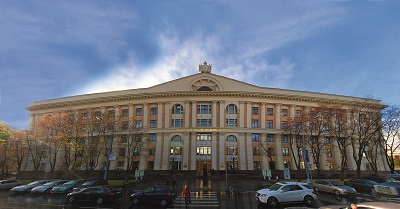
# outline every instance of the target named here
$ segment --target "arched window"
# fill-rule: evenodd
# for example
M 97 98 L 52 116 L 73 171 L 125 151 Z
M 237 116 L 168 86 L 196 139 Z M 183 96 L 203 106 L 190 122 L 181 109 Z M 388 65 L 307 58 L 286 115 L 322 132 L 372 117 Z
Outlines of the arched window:
M 236 136 L 232 135 L 228 135 L 230 136 L 227 136 L 226 141 L 229 142 L 237 142 L 237 140 Z
M 177 135 L 176 135 L 172 137 L 171 142 L 181 142 L 182 140 L 181 136 Z
M 172 113 L 173 114 L 183 114 L 183 110 L 184 110 L 182 105 L 178 104 L 176 104 L 173 106 Z
M 232 104 L 229 104 L 226 108 L 226 114 L 237 114 L 237 109 L 236 105 Z
M 212 91 L 212 89 L 210 87 L 206 86 L 200 86 L 202 87 L 198 88 L 198 91 Z

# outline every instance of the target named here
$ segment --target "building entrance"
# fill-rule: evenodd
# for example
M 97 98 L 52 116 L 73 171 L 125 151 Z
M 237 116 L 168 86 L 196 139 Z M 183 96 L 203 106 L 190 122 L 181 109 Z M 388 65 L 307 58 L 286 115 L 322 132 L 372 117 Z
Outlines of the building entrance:
M 211 171 L 211 161 L 198 161 L 196 162 L 197 174 L 199 176 L 209 176 L 209 174 Z

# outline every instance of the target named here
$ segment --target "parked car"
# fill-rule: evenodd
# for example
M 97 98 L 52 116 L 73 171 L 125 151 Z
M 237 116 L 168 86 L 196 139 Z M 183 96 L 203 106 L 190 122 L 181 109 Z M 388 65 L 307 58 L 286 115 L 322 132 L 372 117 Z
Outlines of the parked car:
M 357 191 L 361 190 L 362 191 L 367 191 L 373 193 L 375 193 L 375 189 L 374 185 L 380 184 L 376 182 L 368 179 L 353 179 L 344 182 L 344 185 L 349 186 L 357 190 Z
M 374 186 L 375 192 L 381 194 L 389 195 L 394 196 L 400 196 L 400 184 L 398 180 L 398 174 L 389 174 L 389 175 L 382 177 L 365 177 L 368 179 L 372 179 L 379 183 L 375 185 Z
M 107 180 L 99 179 L 97 180 L 90 180 L 85 182 L 81 185 L 77 187 L 75 187 L 73 188 L 73 192 L 76 192 L 84 189 L 88 187 L 95 186 L 106 186 L 108 185 L 108 181 Z
M 139 204 L 140 203 L 150 203 L 159 204 L 162 206 L 166 206 L 172 203 L 174 198 L 176 197 L 176 193 L 174 189 L 172 187 L 166 186 L 153 186 L 145 189 L 141 191 L 137 191 L 133 193 L 130 197 L 130 201 L 135 205 Z
M 336 195 L 354 195 L 356 194 L 356 190 L 353 188 L 349 186 L 344 185 L 341 183 L 336 181 L 330 180 L 315 180 L 313 184 L 313 187 L 316 192 L 321 192 L 319 191 L 333 193 Z
M 23 193 L 30 192 L 33 187 L 34 189 L 34 187 L 42 185 L 50 181 L 51 180 L 38 180 L 40 181 L 35 181 L 25 185 L 22 185 L 14 187 L 11 189 L 9 190 L 12 192 L 19 193 Z
M 303 203 L 307 206 L 312 206 L 317 198 L 317 196 L 309 185 L 305 183 L 293 182 L 279 182 L 270 186 L 269 188 L 265 189 L 258 190 L 255 197 L 259 202 L 267 204 L 271 207 L 276 207 L 280 203 L 289 203 L 298 202 Z
M 365 202 L 361 203 L 355 204 L 359 209 L 391 209 L 400 208 L 400 204 L 399 203 L 389 202 Z M 319 207 L 319 209 L 347 209 L 351 207 L 348 205 L 340 204 L 338 205 L 327 205 Z
M 11 180 L 0 180 L 0 190 L 8 190 L 16 186 L 18 186 L 22 184 L 19 180 L 13 179 Z
M 75 180 L 69 181 L 61 185 L 53 187 L 53 188 L 50 192 L 54 194 L 57 193 L 69 193 L 73 191 L 73 188 L 79 186 L 85 182 L 86 181 L 82 179 L 79 179 Z
M 117 190 L 113 190 L 104 186 L 93 186 L 91 187 L 84 188 L 81 190 L 77 191 L 69 193 L 68 193 L 66 197 L 66 201 L 69 203 L 83 201 L 96 202 L 97 204 L 101 204 L 105 202 L 112 202 L 122 197 L 122 191 L 121 189 Z
M 33 194 L 37 194 L 50 193 L 51 191 L 54 187 L 59 186 L 69 181 L 67 180 L 54 180 L 52 181 L 51 181 L 39 186 L 37 186 L 31 189 L 31 193 Z

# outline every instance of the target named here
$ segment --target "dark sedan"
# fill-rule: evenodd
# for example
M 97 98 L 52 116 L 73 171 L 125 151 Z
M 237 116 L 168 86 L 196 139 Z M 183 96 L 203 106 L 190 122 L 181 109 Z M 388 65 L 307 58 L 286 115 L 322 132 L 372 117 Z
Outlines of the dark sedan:
M 161 206 L 165 206 L 172 203 L 174 198 L 176 197 L 176 192 L 171 187 L 167 186 L 152 186 L 154 187 L 149 187 L 145 189 L 142 191 L 138 191 L 133 193 L 130 198 L 131 202 L 135 205 L 142 203 L 160 204 Z
M 95 186 L 106 186 L 108 185 L 108 181 L 107 180 L 99 179 L 97 180 L 89 180 L 85 182 L 81 185 L 77 187 L 75 187 L 73 188 L 73 192 L 76 192 L 84 189 L 88 187 Z
M 344 184 L 346 185 L 354 188 L 358 191 L 367 191 L 373 193 L 375 193 L 375 190 L 374 185 L 377 185 L 378 183 L 374 181 L 367 179 L 353 179 L 351 180 L 345 181 Z
M 96 202 L 97 204 L 101 204 L 105 202 L 112 202 L 122 197 L 122 191 L 120 190 L 112 190 L 106 187 L 102 186 L 92 186 L 94 187 L 89 187 L 84 189 L 80 191 L 68 193 L 66 197 L 66 201 L 69 203 L 85 201 L 86 202 Z

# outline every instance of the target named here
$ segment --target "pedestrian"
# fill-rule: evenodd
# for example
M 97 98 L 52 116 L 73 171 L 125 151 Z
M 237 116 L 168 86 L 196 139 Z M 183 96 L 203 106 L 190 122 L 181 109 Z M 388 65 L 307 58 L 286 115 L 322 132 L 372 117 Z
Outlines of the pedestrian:
M 191 204 L 191 200 L 190 191 L 187 185 L 185 185 L 183 190 L 182 192 L 182 196 L 185 200 L 186 209 L 188 206 L 188 204 Z

